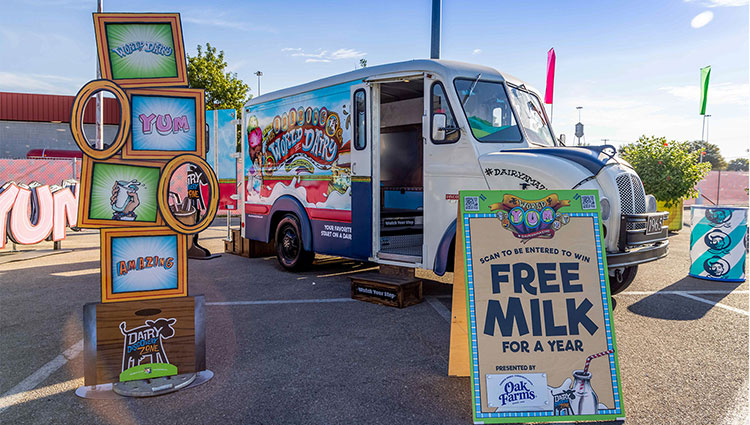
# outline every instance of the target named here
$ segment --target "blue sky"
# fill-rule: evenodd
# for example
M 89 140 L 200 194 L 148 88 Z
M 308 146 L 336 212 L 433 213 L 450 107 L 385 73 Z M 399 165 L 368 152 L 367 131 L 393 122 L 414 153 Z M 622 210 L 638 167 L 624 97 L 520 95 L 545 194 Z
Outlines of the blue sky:
M 635 140 L 641 134 L 664 136 L 675 140 L 700 139 L 702 119 L 698 114 L 699 68 L 711 64 L 712 75 L 708 101 L 709 141 L 718 144 L 727 158 L 747 156 L 749 135 L 748 32 L 748 0 L 596 1 L 582 2 L 544 1 L 524 2 L 443 0 L 442 58 L 484 64 L 522 79 L 543 92 L 547 50 L 554 46 L 557 57 L 553 127 L 571 140 L 577 116 L 576 106 L 581 106 L 587 143 L 598 144 L 604 138 L 617 145 Z M 256 70 L 263 70 L 261 88 L 264 93 L 354 69 L 362 56 L 372 65 L 429 57 L 431 0 L 360 2 L 300 1 L 272 2 L 226 1 L 104 0 L 105 12 L 181 12 L 187 53 L 194 56 L 197 44 L 209 43 L 224 51 L 230 67 L 257 92 Z M 0 91 L 72 94 L 95 75 L 95 46 L 91 14 L 96 0 L 3 0 L 3 12 L 0 16 Z

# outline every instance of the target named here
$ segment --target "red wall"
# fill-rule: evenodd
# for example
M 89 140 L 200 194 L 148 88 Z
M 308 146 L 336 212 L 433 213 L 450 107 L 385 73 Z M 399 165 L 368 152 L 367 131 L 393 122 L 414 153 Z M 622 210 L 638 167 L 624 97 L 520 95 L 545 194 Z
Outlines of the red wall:
M 57 121 L 65 123 L 70 122 L 70 117 L 74 96 L 19 93 L 0 92 L 0 120 L 36 122 L 48 122 Z M 104 124 L 119 124 L 119 105 L 116 99 L 104 97 Z M 86 106 L 84 117 L 84 123 L 95 123 L 95 103 L 92 98 Z

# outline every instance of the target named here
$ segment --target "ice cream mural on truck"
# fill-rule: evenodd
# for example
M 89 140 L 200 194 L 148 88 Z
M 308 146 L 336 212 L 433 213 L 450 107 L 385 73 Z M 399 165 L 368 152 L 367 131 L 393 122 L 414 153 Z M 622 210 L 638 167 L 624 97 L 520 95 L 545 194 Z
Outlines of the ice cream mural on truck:
M 639 264 L 663 258 L 668 251 L 667 228 L 662 224 L 666 214 L 657 212 L 655 198 L 645 193 L 640 178 L 628 163 L 618 157 L 613 146 L 565 147 L 563 137 L 555 138 L 538 93 L 526 83 L 486 66 L 441 60 L 415 60 L 361 69 L 256 97 L 243 107 L 243 166 L 246 192 L 242 200 L 244 237 L 261 242 L 274 241 L 280 263 L 290 269 L 303 268 L 317 252 L 382 263 L 431 269 L 439 275 L 453 270 L 458 194 L 460 190 L 550 190 L 569 189 L 598 191 L 612 293 L 622 291 L 634 278 Z

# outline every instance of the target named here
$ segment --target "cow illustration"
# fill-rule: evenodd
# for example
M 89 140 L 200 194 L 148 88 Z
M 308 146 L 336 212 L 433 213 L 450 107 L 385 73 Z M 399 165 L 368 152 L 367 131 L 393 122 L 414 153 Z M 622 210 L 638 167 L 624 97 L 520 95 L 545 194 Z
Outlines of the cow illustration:
M 558 394 L 552 394 L 554 399 L 554 416 L 563 415 L 569 415 L 573 414 L 573 412 L 570 401 L 576 398 L 575 397 L 574 390 L 564 390 Z
M 146 320 L 144 325 L 128 330 L 126 328 L 126 322 L 121 322 L 119 326 L 121 332 L 125 337 L 124 341 L 122 371 L 144 363 L 169 363 L 169 361 L 163 347 L 162 340 L 171 338 L 175 333 L 173 326 L 177 320 L 173 318 L 166 319 L 160 318 L 155 320 Z M 149 361 L 144 361 L 147 357 Z

